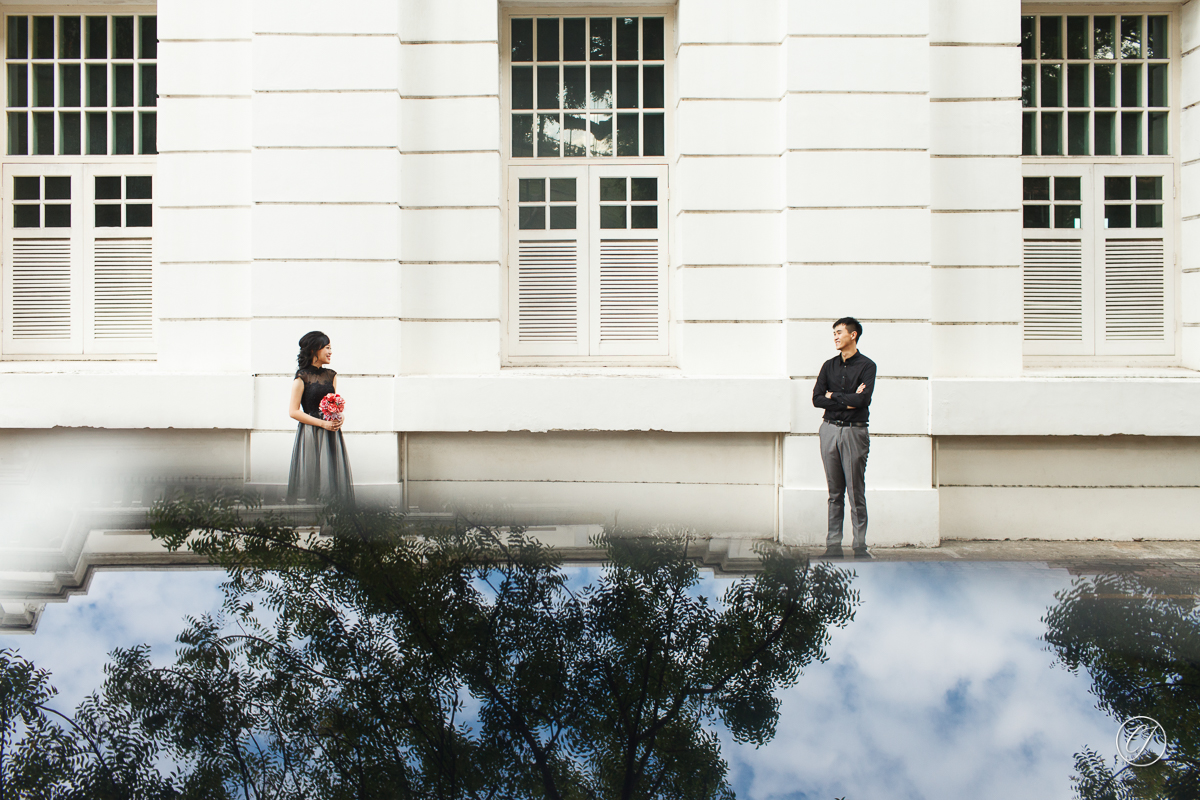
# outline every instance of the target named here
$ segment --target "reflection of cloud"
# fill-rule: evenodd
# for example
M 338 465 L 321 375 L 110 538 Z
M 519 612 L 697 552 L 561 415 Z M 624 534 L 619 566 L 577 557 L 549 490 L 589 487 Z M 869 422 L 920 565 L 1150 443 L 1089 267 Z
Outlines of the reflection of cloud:
M 857 568 L 863 603 L 847 629 L 833 632 L 829 663 L 810 667 L 795 688 L 784 693 L 781 719 L 774 742 L 757 750 L 723 742 L 737 796 L 751 800 L 774 798 L 1036 798 L 1069 796 L 1074 754 L 1088 744 L 1106 753 L 1111 747 L 1111 721 L 1094 709 L 1087 678 L 1049 667 L 1053 660 L 1038 637 L 1044 630 L 1039 618 L 1053 602 L 1053 591 L 1070 583 L 1066 572 L 1005 565 L 872 564 Z
M 108 653 L 115 648 L 150 643 L 152 662 L 163 665 L 173 659 L 175 637 L 184 627 L 184 617 L 219 609 L 222 597 L 219 586 L 226 576 L 223 570 L 185 571 L 98 572 L 94 576 L 87 595 L 72 597 L 68 603 L 48 605 L 42 617 L 38 632 L 32 636 L 0 636 L 0 647 L 18 650 L 40 667 L 48 669 L 53 673 L 51 682 L 61 693 L 53 706 L 66 712 L 101 684 Z

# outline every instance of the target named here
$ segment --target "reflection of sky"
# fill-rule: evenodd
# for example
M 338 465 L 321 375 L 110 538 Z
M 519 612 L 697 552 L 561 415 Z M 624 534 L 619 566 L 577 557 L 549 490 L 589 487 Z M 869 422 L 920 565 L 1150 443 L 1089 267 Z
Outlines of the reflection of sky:
M 1054 602 L 1052 592 L 1069 584 L 1066 572 L 1029 566 L 969 564 L 872 564 L 854 564 L 862 603 L 848 628 L 833 631 L 829 662 L 808 667 L 797 686 L 785 691 L 776 739 L 760 749 L 738 745 L 722 736 L 732 784 L 742 800 L 957 798 L 1056 798 L 1069 796 L 1074 754 L 1087 744 L 1110 756 L 1116 723 L 1094 709 L 1087 679 L 1050 666 L 1053 660 L 1040 640 L 1042 615 Z M 65 711 L 102 682 L 107 653 L 115 647 L 150 643 L 155 664 L 170 660 L 185 617 L 220 608 L 222 571 L 177 572 L 102 572 L 95 575 L 89 595 L 47 607 L 35 636 L 0 636 L 0 648 L 12 646 L 51 672 L 62 697 L 54 704 Z M 574 591 L 600 576 L 598 567 L 570 568 L 568 584 Z M 730 581 L 703 573 L 698 591 L 718 598 Z

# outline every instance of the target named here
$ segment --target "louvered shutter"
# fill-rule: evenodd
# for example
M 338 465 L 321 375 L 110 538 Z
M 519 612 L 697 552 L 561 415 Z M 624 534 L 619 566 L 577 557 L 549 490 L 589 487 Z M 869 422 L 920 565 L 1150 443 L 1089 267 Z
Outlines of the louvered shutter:
M 665 166 L 631 166 L 590 167 L 591 225 L 590 259 L 592 267 L 589 283 L 590 349 L 594 356 L 667 356 L 668 198 L 667 170 Z M 606 209 L 613 210 L 623 206 L 625 210 L 625 227 L 606 227 Z M 606 196 L 604 188 L 606 181 L 625 181 L 625 200 L 617 200 L 615 192 Z M 638 194 L 637 185 L 655 188 L 652 202 L 648 193 Z M 607 223 L 615 225 L 615 215 Z
M 21 164 L 5 166 L 2 172 L 4 237 L 3 286 L 3 353 L 13 355 L 78 355 L 83 349 L 82 302 L 83 204 L 81 170 L 77 165 Z M 70 224 L 46 226 L 46 177 L 69 181 L 70 197 L 55 197 L 52 204 L 60 209 L 69 202 L 69 214 L 55 222 Z M 37 200 L 27 195 L 19 202 L 21 207 L 34 215 L 36 225 L 30 225 L 29 219 L 15 220 L 14 181 L 17 177 L 37 187 Z
M 1089 265 L 1085 264 L 1085 244 L 1081 235 L 1070 238 L 1025 238 L 1023 249 L 1023 321 L 1026 352 L 1034 352 L 1091 354 L 1093 348 L 1092 311 L 1093 303 Z
M 587 356 L 587 226 L 588 216 L 586 167 L 511 168 L 509 178 L 508 275 L 509 286 L 508 341 L 509 354 L 516 356 Z M 565 189 L 557 194 L 551 194 L 551 180 Z M 567 186 L 574 187 L 574 200 L 569 200 L 565 190 Z M 574 227 L 560 227 L 571 220 Z M 541 195 L 531 190 L 540 185 Z

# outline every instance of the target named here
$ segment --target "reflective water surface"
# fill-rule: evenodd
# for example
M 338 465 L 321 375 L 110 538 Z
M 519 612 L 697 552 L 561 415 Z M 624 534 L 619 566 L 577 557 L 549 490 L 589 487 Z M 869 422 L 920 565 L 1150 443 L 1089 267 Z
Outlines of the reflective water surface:
M 1195 565 L 1158 565 L 1136 572 L 1052 569 L 1036 563 L 816 563 L 768 547 L 752 571 L 715 574 L 699 565 L 704 545 L 681 531 L 610 531 L 594 540 L 595 558 L 568 564 L 530 533 L 466 524 L 416 523 L 375 512 L 331 516 L 320 530 L 292 527 L 286 519 L 197 502 L 159 509 L 156 535 L 205 554 L 225 570 L 98 572 L 87 596 L 47 608 L 35 637 L 0 636 L 0 712 L 3 797 L 922 798 L 1184 798 L 1200 794 L 1200 622 Z M 1142 714 L 1159 721 L 1167 735 L 1167 755 L 1155 765 L 1133 769 L 1116 760 L 1116 734 L 1124 719 Z

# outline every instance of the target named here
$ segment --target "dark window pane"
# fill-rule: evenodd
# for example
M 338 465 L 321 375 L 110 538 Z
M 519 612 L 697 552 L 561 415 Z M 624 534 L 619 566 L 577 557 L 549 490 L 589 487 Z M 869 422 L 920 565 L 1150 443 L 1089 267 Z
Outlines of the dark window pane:
M 1023 227 L 1028 228 L 1050 228 L 1050 206 L 1042 205 L 1027 205 L 1023 207 Z
M 53 111 L 33 114 L 34 132 L 34 146 L 33 155 L 55 155 L 54 116 Z
M 1021 58 L 1025 60 L 1033 60 L 1035 57 L 1035 49 L 1034 45 L 1035 33 L 1036 17 L 1032 16 L 1023 16 L 1021 19 Z
M 121 227 L 121 206 L 118 204 L 108 204 L 106 205 L 96 205 L 94 227 Z
M 559 60 L 559 22 L 558 18 L 538 18 L 537 23 L 537 62 L 554 62 Z
M 539 179 L 519 179 L 518 192 L 518 200 L 523 203 L 530 202 L 545 202 L 545 179 L 537 178 Z
M 1158 107 L 1164 107 L 1168 105 L 1168 96 L 1167 87 L 1169 64 L 1162 63 L 1147 65 L 1148 77 L 1148 83 L 1147 90 L 1149 106 Z
M 616 57 L 618 61 L 638 61 L 638 18 L 625 18 L 617 17 L 616 22 Z
M 1068 114 L 1068 155 L 1089 155 L 1090 136 L 1089 127 L 1089 114 L 1085 112 L 1073 112 Z
M 81 104 L 81 67 L 77 64 L 59 64 L 60 84 L 60 106 L 77 109 Z
M 1121 68 L 1121 106 L 1126 107 L 1141 107 L 1141 64 L 1123 64 Z
M 557 114 L 549 115 L 539 113 L 538 118 L 537 157 L 555 157 L 560 156 L 560 129 L 559 118 Z
M 643 119 L 643 156 L 665 156 L 665 129 L 664 114 L 644 114 Z
M 606 109 L 613 107 L 614 101 L 612 94 L 612 67 L 607 66 L 591 66 L 591 83 L 589 107 L 593 108 Z
M 576 201 L 576 182 L 574 178 L 563 178 L 559 179 L 550 179 L 549 183 L 550 185 L 549 198 L 551 202 L 572 202 Z
M 550 229 L 571 230 L 576 228 L 576 206 L 563 206 L 559 207 L 553 206 L 550 209 Z
M 1041 155 L 1062 155 L 1062 112 L 1041 112 Z
M 511 153 L 513 157 L 533 157 L 533 140 L 532 136 L 533 124 L 533 116 L 529 114 L 517 114 L 512 117 Z
M 24 64 L 9 64 L 7 68 L 8 86 L 8 107 L 24 107 L 28 105 L 28 67 Z
M 113 59 L 134 59 L 134 33 L 133 16 L 115 16 L 113 20 Z
M 1167 120 L 1168 112 L 1148 112 L 1148 155 L 1168 155 L 1168 131 Z
M 612 135 L 613 119 L 611 115 L 590 117 L 589 123 L 592 145 L 592 156 L 612 156 Z
M 7 46 L 6 57 L 10 59 L 23 59 L 28 58 L 28 18 L 24 16 L 7 16 Z
M 79 112 L 60 112 L 59 118 L 60 132 L 60 153 L 64 155 L 81 155 L 81 120 Z
M 86 67 L 87 85 L 87 93 L 86 102 L 89 107 L 107 107 L 107 64 L 91 64 Z
M 559 66 L 538 66 L 537 71 L 537 100 L 539 109 L 559 109 Z
M 1036 112 L 1031 112 L 1023 114 L 1022 127 L 1022 155 L 1037 155 L 1036 140 Z
M 612 18 L 591 18 L 589 22 L 590 32 L 590 60 L 595 61 L 610 61 L 612 57 Z
M 139 66 L 140 72 L 140 98 L 139 105 L 146 107 L 152 107 L 156 106 L 157 93 L 156 76 L 156 65 L 152 64 L 144 64 Z
M 1081 205 L 1054 205 L 1054 228 L 1072 228 L 1076 229 L 1081 228 Z
M 133 65 L 113 65 L 114 99 L 113 105 L 119 107 L 131 107 L 134 103 L 133 78 Z
M 576 114 L 565 114 L 563 121 L 563 139 L 564 157 L 583 157 L 587 155 L 586 116 Z
M 617 108 L 639 108 L 638 66 L 618 66 L 617 71 Z
M 1054 198 L 1056 202 L 1061 201 L 1081 201 L 1081 178 L 1077 177 L 1056 177 L 1054 180 Z
M 1136 208 L 1136 224 L 1138 228 L 1159 228 L 1163 227 L 1162 205 L 1156 204 L 1150 205 L 1138 205 Z
M 626 178 L 600 178 L 600 199 L 602 202 L 609 201 L 609 202 L 616 201 L 622 202 L 627 200 L 626 189 Z
M 586 18 L 569 18 L 563 20 L 563 61 L 585 61 L 587 53 Z
M 1094 65 L 1094 106 L 1099 107 L 1116 107 L 1116 94 L 1115 65 Z
M 526 230 L 544 230 L 546 227 L 545 210 L 544 206 L 519 207 L 519 229 Z
M 33 18 L 33 59 L 54 59 L 54 16 L 38 16 Z
M 1136 199 L 1140 201 L 1149 200 L 1162 200 L 1162 178 L 1159 176 L 1140 176 L 1135 178 L 1136 192 Z
M 600 213 L 600 229 L 626 229 L 626 206 L 601 206 Z
M 1046 177 L 1025 177 L 1023 180 L 1023 199 L 1027 201 L 1050 201 L 1050 178 Z
M 40 187 L 40 178 L 32 176 L 20 176 L 14 178 L 14 185 L 13 196 L 15 200 L 41 200 Z
M 87 113 L 87 150 L 89 155 L 107 155 L 107 113 Z
M 14 227 L 19 228 L 36 228 L 40 227 L 40 210 L 42 208 L 38 205 L 14 205 Z
M 1091 37 L 1088 16 L 1068 16 L 1067 21 L 1067 59 L 1089 59 L 1089 45 Z
M 1049 65 L 1043 64 L 1041 70 L 1041 82 L 1040 103 L 1041 107 L 1058 107 L 1062 105 L 1062 66 L 1057 64 Z
M 563 97 L 564 107 L 570 109 L 582 109 L 586 107 L 586 66 L 563 66 Z
M 1168 41 L 1168 17 L 1151 15 L 1147 18 L 1146 58 L 1169 58 Z
M 139 21 L 139 59 L 157 59 L 157 16 L 140 16 Z
M 642 100 L 644 108 L 664 108 L 664 66 L 643 66 L 643 96 Z
M 1141 136 L 1141 112 L 1126 112 L 1121 114 L 1121 155 L 1142 155 Z
M 67 228 L 71 227 L 71 204 L 49 204 L 44 206 L 44 226 L 48 228 Z
M 63 59 L 78 59 L 81 55 L 81 18 L 77 16 L 59 18 L 59 57 Z
M 152 176 L 128 176 L 125 178 L 126 186 L 126 191 L 125 195 L 126 199 L 152 199 Z
M 1035 106 L 1036 64 L 1022 64 L 1022 107 L 1031 107 Z
M 156 138 L 156 113 L 151 112 L 139 113 L 140 137 L 140 153 L 145 155 L 157 153 Z
M 27 116 L 26 112 L 8 112 L 8 155 L 26 155 L 28 150 Z
M 653 229 L 658 227 L 657 222 L 657 214 L 658 208 L 655 204 L 645 206 L 632 206 L 630 212 L 631 228 L 638 229 Z
M 643 60 L 651 61 L 664 59 L 664 19 L 660 17 L 648 17 L 642 19 L 643 35 Z
M 636 202 L 641 201 L 656 201 L 658 198 L 656 178 L 631 178 L 631 200 Z
M 1128 177 L 1105 177 L 1105 200 L 1128 200 L 1132 199 L 1131 190 L 1131 179 Z
M 95 178 L 95 199 L 100 200 L 117 199 L 121 199 L 121 178 L 118 176 L 99 176 Z
M 1115 16 L 1097 16 L 1093 18 L 1094 40 L 1094 58 L 1101 59 L 1115 59 Z
M 533 109 L 533 68 L 528 66 L 513 66 L 511 82 L 511 108 L 516 109 Z
M 1116 155 L 1115 113 L 1096 113 L 1094 123 L 1094 155 Z
M 68 176 L 49 176 L 45 178 L 45 196 L 47 200 L 71 200 L 71 178 Z
M 113 125 L 114 155 L 134 154 L 134 115 L 130 113 L 113 113 Z
M 533 19 L 511 19 L 511 62 L 529 62 L 533 60 Z
M 54 107 L 54 66 L 50 64 L 34 64 L 33 105 L 37 107 Z
M 639 156 L 639 114 L 618 114 L 617 119 L 617 156 Z
M 107 58 L 107 18 L 103 16 L 87 16 L 86 23 L 85 57 L 89 59 L 102 59 Z
M 1086 64 L 1072 64 L 1067 66 L 1067 105 L 1071 107 L 1085 107 L 1089 106 L 1088 88 L 1090 67 Z
M 1135 16 L 1121 16 L 1121 58 L 1141 58 L 1141 15 Z
M 1131 228 L 1131 206 L 1127 205 L 1105 205 L 1105 228 Z
M 126 223 L 126 227 L 152 227 L 152 204 L 127 204 L 125 208 Z
M 1055 16 L 1041 16 L 1039 20 L 1041 28 L 1041 59 L 1062 59 L 1062 18 Z

